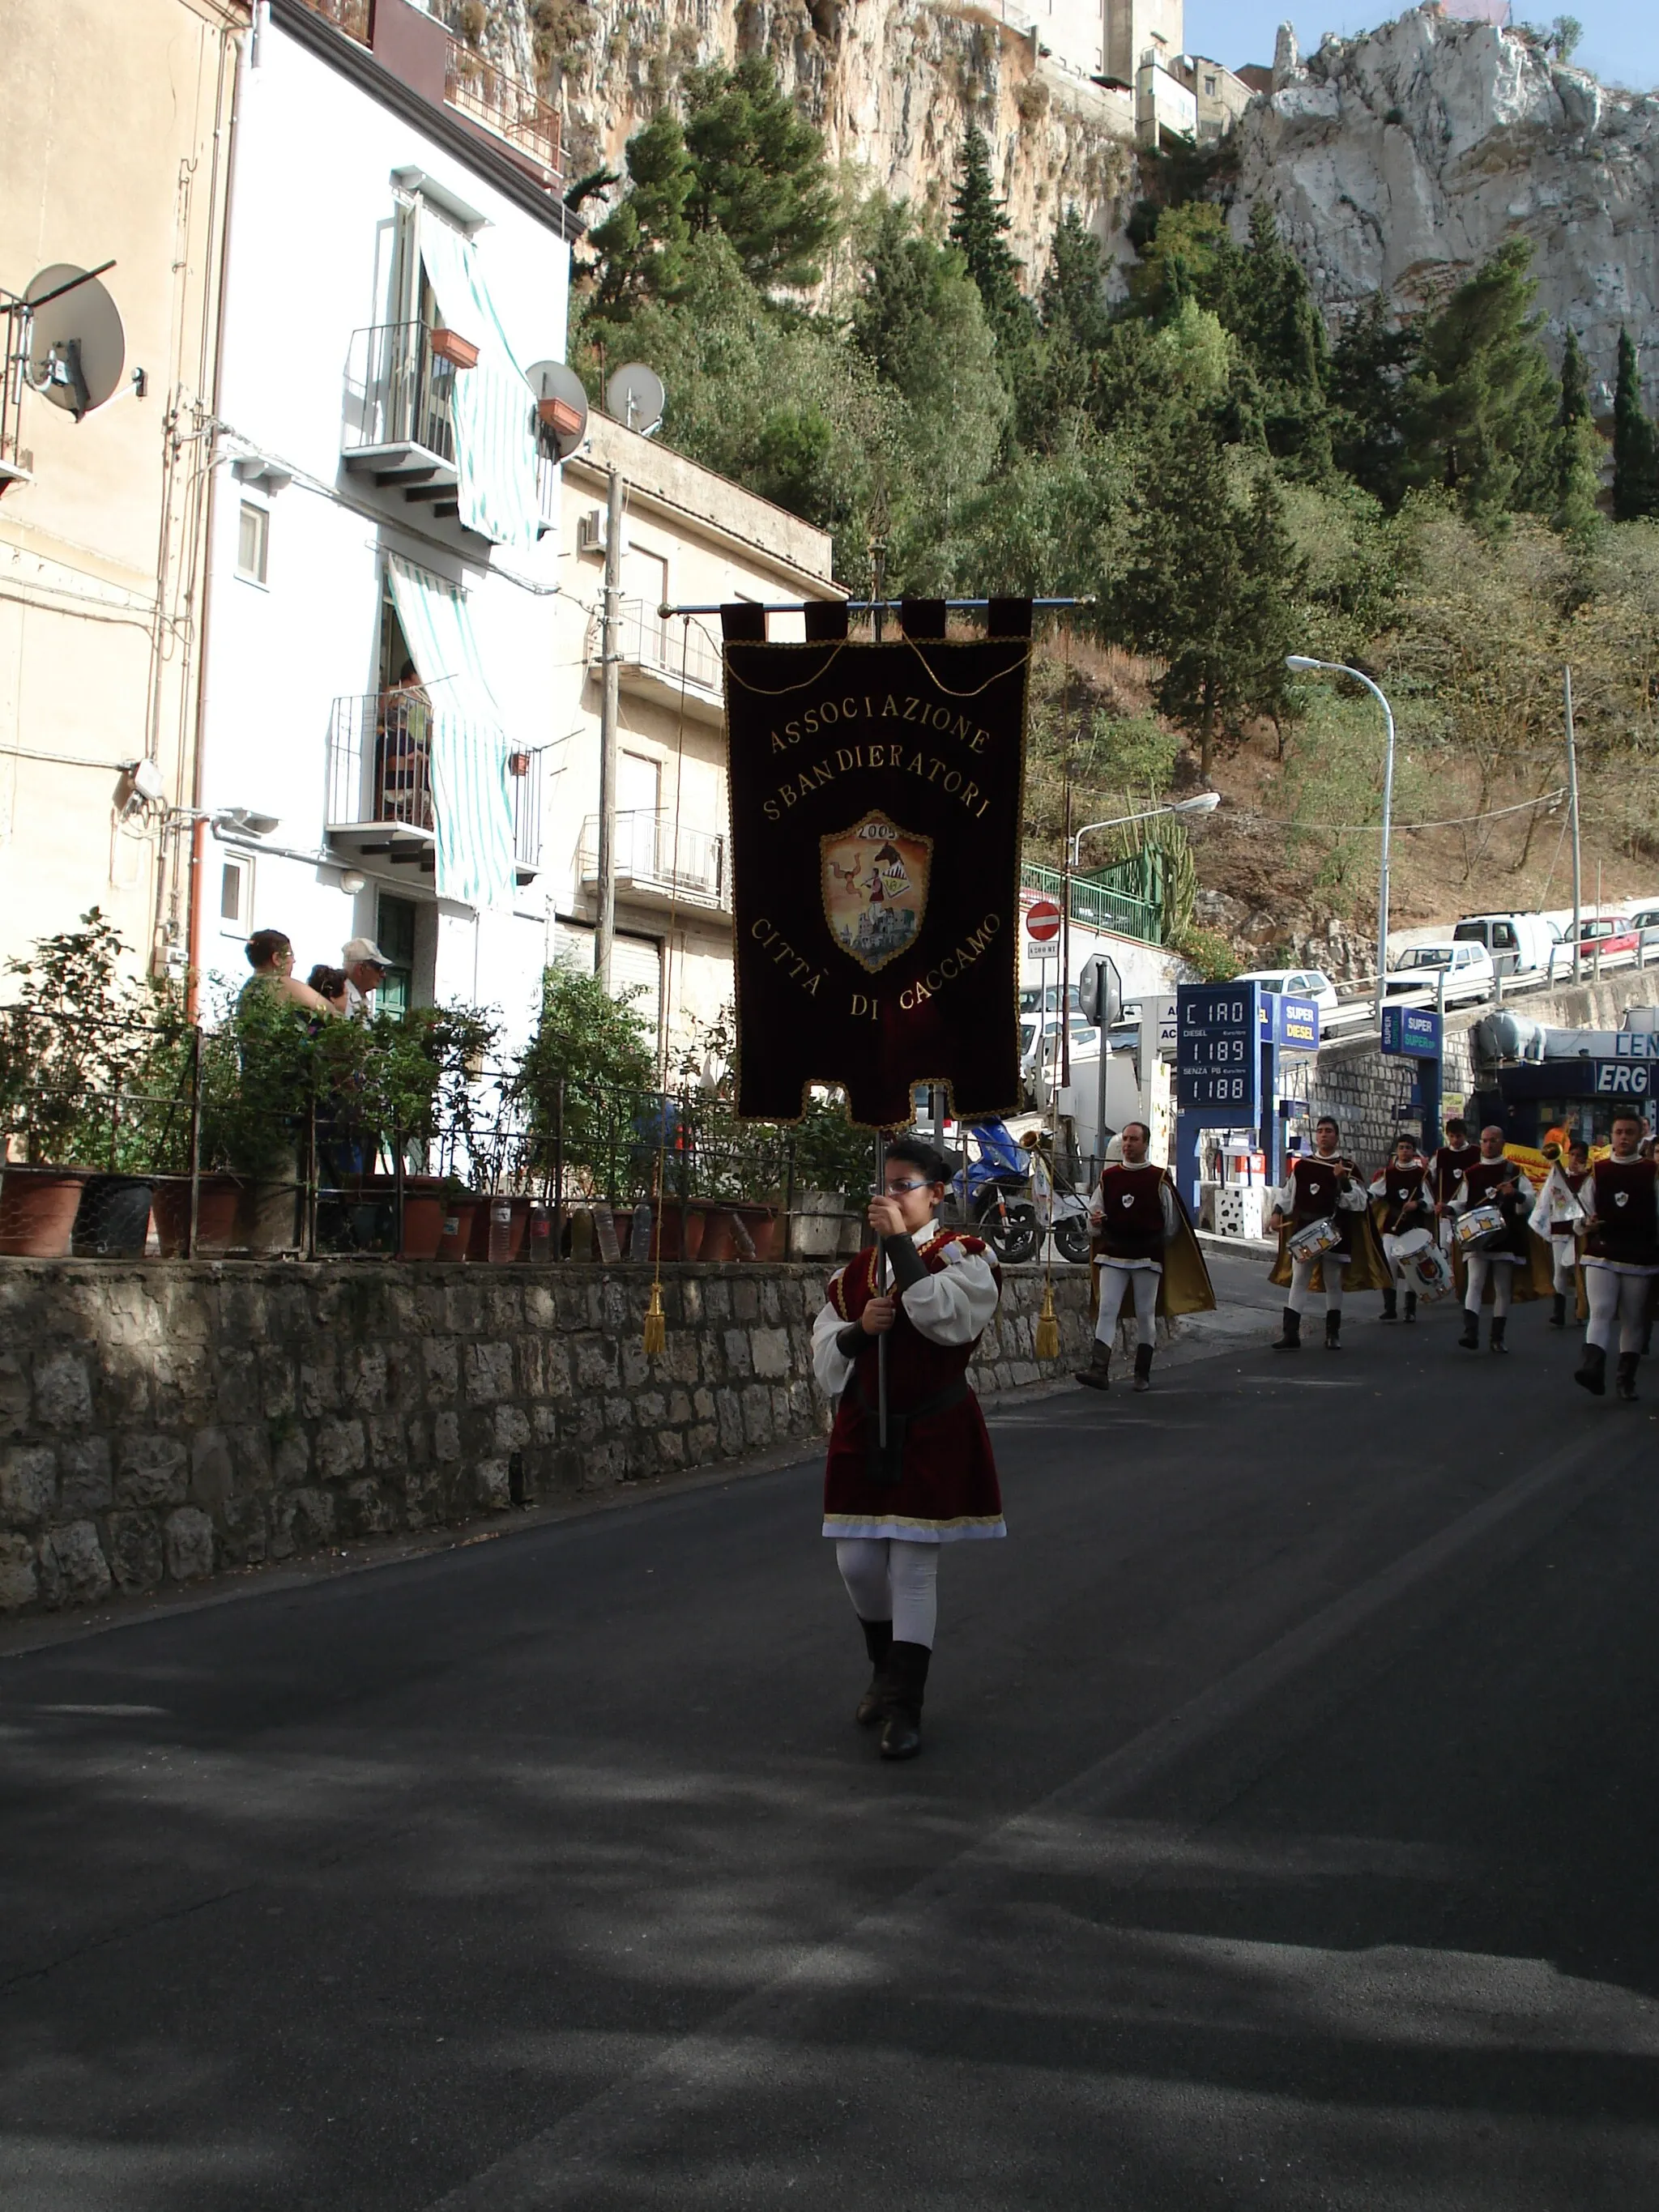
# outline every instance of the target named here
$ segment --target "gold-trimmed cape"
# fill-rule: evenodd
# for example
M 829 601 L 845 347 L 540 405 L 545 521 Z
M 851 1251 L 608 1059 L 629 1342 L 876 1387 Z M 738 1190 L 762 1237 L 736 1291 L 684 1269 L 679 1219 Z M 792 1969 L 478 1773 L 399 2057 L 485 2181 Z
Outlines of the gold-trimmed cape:
M 1179 1190 L 1165 1169 L 1164 1180 L 1173 1197 L 1177 1216 L 1176 1233 L 1163 1251 L 1156 1311 L 1165 1319 L 1216 1309 L 1216 1298 L 1206 1261 Z M 1097 1315 L 1099 1306 L 1099 1273 L 1103 1262 L 1097 1239 L 1091 1239 L 1091 1312 Z
M 1526 1265 L 1510 1261 L 1512 1300 L 1517 1304 L 1553 1296 L 1553 1257 L 1547 1241 L 1528 1228 L 1528 1255 Z M 1467 1269 L 1463 1253 L 1454 1240 L 1452 1256 L 1456 1299 L 1462 1304 L 1467 1290 Z M 1482 1304 L 1492 1304 L 1494 1297 L 1492 1271 L 1489 1269 Z

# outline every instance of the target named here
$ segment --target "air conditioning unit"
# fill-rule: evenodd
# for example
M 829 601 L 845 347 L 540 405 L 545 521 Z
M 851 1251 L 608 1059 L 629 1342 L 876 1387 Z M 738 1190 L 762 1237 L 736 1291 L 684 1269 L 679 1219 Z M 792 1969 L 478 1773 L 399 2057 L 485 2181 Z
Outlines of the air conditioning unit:
M 605 508 L 593 507 L 584 512 L 578 519 L 578 554 L 602 556 L 606 552 L 607 514 Z M 624 554 L 628 549 L 628 534 L 624 523 L 623 540 L 619 551 Z

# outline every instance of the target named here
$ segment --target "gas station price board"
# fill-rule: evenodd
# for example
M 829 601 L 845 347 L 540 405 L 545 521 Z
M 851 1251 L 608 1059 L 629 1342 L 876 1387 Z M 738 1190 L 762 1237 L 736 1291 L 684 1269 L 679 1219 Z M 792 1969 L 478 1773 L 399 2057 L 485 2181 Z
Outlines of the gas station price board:
M 1182 1112 L 1195 1114 L 1211 1126 L 1251 1127 L 1260 1121 L 1261 1017 L 1256 984 L 1181 984 L 1176 992 L 1176 1103 Z

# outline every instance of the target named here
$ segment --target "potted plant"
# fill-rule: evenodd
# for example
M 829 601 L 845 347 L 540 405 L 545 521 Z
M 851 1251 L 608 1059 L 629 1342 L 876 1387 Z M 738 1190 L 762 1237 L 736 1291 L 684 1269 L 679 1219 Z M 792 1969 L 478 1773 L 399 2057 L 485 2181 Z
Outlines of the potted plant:
M 6 1150 L 22 1153 L 0 1170 L 0 1253 L 58 1258 L 67 1255 L 89 1174 L 115 1177 L 105 1190 L 106 1200 L 126 1178 L 115 1175 L 121 1115 L 150 1046 L 151 1012 L 145 989 L 122 965 L 127 951 L 118 933 L 95 906 L 81 917 L 82 928 L 38 939 L 29 957 L 8 960 L 8 971 L 20 986 L 15 1003 L 6 1010 L 0 1052 L 0 1107 L 4 1112 Z
M 610 996 L 596 977 L 564 962 L 544 971 L 541 1007 L 535 1035 L 521 1053 L 503 1090 L 503 1108 L 516 1115 L 526 1176 L 539 1176 L 543 1196 L 568 1203 L 583 1196 L 614 1203 L 623 1190 L 647 1185 L 654 1175 L 658 1144 L 649 1103 L 654 1069 L 648 1029 L 635 1008 L 636 990 Z
M 430 331 L 430 345 L 434 356 L 449 363 L 458 370 L 470 370 L 477 365 L 480 354 L 479 347 L 454 330 L 438 325 Z

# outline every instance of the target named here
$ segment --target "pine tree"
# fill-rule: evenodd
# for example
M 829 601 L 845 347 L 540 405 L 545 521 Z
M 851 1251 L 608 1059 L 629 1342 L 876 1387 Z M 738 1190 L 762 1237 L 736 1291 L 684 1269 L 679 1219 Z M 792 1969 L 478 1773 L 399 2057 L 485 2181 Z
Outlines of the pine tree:
M 1555 503 L 1551 521 L 1559 531 L 1578 535 L 1592 528 L 1596 520 L 1599 483 L 1600 442 L 1589 411 L 1587 369 L 1577 334 L 1568 328 L 1560 374 L 1555 449 Z
M 1553 488 L 1551 466 L 1555 410 L 1554 380 L 1536 339 L 1540 319 L 1531 311 L 1537 284 L 1529 276 L 1530 245 L 1513 237 L 1453 295 L 1425 331 L 1420 361 L 1411 384 L 1406 472 L 1409 482 L 1441 483 L 1474 515 L 1528 508 L 1550 509 Z
M 1061 337 L 1080 352 L 1094 352 L 1104 343 L 1111 319 L 1105 296 L 1100 241 L 1085 225 L 1074 204 L 1068 205 L 1054 234 L 1038 301 L 1042 331 L 1051 340 Z
M 729 240 L 750 282 L 759 287 L 804 287 L 816 283 L 823 274 L 823 255 L 836 232 L 836 201 L 820 133 L 810 125 L 782 91 L 769 57 L 750 53 L 729 71 L 718 67 L 688 74 L 685 143 L 696 173 L 685 210 L 692 232 L 717 228 Z
M 1613 504 L 1614 518 L 1620 522 L 1659 515 L 1659 434 L 1644 410 L 1637 349 L 1626 330 L 1621 328 L 1618 349 L 1614 407 Z
M 988 143 L 977 125 L 970 125 L 964 137 L 949 236 L 963 254 L 967 270 L 979 289 L 989 325 L 1001 349 L 1012 352 L 1025 346 L 1030 331 L 1030 312 L 1018 283 L 1021 264 L 1003 242 L 1011 227 L 1004 203 L 996 196 L 992 181 Z
M 1410 403 L 1407 380 L 1419 354 L 1419 331 L 1410 317 L 1395 321 L 1383 295 L 1374 293 L 1346 321 L 1331 351 L 1328 377 L 1334 464 L 1392 511 L 1403 497 L 1407 428 Z
M 682 281 L 690 230 L 685 210 L 696 179 L 678 122 L 665 112 L 628 142 L 625 159 L 631 189 L 610 216 L 590 233 L 590 244 L 600 258 L 594 312 L 601 319 L 623 319 L 646 299 L 673 299 Z

